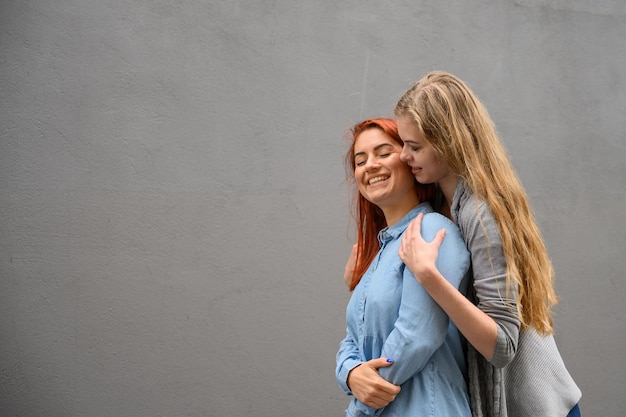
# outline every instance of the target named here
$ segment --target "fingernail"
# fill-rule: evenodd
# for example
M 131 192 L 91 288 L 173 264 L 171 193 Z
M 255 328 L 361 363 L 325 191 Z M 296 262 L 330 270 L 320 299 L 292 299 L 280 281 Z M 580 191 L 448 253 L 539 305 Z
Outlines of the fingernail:
M 388 363 L 394 362 L 393 361 L 393 359 L 389 358 L 385 361 Z

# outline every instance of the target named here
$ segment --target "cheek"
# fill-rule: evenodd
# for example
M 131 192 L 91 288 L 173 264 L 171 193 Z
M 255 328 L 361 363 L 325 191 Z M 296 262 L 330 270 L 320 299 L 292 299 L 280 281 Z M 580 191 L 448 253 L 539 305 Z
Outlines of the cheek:
M 357 167 L 355 171 L 354 172 L 354 179 L 356 183 L 357 187 L 361 188 L 362 186 L 362 182 L 364 178 L 365 172 L 365 170 Z
M 439 167 L 444 165 L 442 163 L 443 161 L 433 153 L 432 152 L 427 155 L 426 156 L 425 161 L 430 165 L 434 167 Z
M 411 157 L 413 161 L 418 162 L 421 164 L 425 161 L 423 154 L 420 152 L 411 151 Z
M 442 169 L 447 169 L 447 165 L 442 158 L 441 158 L 437 156 L 433 155 L 432 159 L 433 163 L 433 165 L 435 165 L 441 168 Z

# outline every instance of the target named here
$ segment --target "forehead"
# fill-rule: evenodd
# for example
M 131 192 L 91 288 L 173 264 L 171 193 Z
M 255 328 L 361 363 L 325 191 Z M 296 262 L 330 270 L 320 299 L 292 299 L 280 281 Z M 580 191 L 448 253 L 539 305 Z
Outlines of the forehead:
M 379 128 L 370 128 L 360 133 L 356 139 L 354 149 L 354 153 L 364 152 L 370 150 L 386 145 L 397 147 L 401 146 L 393 140 L 392 137 L 387 134 Z
M 409 132 L 413 133 L 417 132 L 421 132 L 420 126 L 417 121 L 408 115 L 403 115 L 397 119 L 398 129 L 402 137 L 402 132 Z

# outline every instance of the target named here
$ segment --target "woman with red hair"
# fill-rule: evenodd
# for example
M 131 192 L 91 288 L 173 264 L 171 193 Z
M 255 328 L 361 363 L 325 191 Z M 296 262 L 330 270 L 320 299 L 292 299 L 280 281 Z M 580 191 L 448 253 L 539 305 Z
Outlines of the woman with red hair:
M 432 240 L 439 229 L 446 229 L 447 236 L 438 253 L 437 265 L 443 276 L 462 293 L 466 291 L 469 274 L 469 255 L 458 229 L 448 218 L 433 212 L 427 200 L 433 194 L 433 186 L 417 184 L 407 165 L 400 159 L 403 143 L 398 134 L 396 122 L 391 119 L 372 119 L 356 124 L 351 131 L 351 145 L 346 157 L 347 177 L 355 187 L 355 214 L 357 239 L 348 273 L 352 295 L 346 310 L 347 334 L 337 354 L 336 378 L 340 386 L 352 399 L 346 412 L 347 416 L 419 417 L 436 415 L 441 416 L 470 417 L 463 342 L 458 330 L 401 261 L 398 251 L 405 230 L 412 219 L 422 218 L 421 234 L 427 240 Z

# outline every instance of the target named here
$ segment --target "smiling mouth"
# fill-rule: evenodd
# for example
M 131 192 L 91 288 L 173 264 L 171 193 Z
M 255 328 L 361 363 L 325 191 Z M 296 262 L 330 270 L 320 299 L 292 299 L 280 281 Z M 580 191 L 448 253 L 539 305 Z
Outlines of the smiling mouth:
M 387 180 L 389 177 L 387 176 L 376 176 L 378 177 L 371 178 L 368 182 L 369 185 L 372 185 L 377 183 L 383 181 Z

